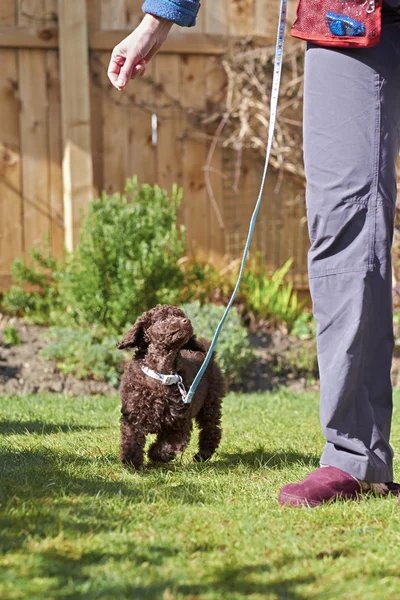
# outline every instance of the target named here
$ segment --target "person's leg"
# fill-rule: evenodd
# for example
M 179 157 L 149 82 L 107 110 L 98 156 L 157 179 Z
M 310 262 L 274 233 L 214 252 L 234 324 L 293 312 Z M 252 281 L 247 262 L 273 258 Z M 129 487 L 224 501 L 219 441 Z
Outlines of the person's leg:
M 396 180 L 395 163 L 399 151 L 400 107 L 400 25 L 384 26 L 381 44 L 374 48 L 359 50 L 338 50 L 309 46 L 306 54 L 304 124 L 304 154 L 307 183 L 307 211 L 311 246 L 309 254 L 309 276 L 314 312 L 317 322 L 317 339 L 321 386 L 321 423 L 327 442 L 320 462 L 344 472 L 344 486 L 348 475 L 366 481 L 380 483 L 393 481 L 392 450 L 389 444 L 392 410 L 392 393 L 390 375 L 393 341 L 390 253 L 396 196 Z M 293 489 L 285 491 L 291 496 Z

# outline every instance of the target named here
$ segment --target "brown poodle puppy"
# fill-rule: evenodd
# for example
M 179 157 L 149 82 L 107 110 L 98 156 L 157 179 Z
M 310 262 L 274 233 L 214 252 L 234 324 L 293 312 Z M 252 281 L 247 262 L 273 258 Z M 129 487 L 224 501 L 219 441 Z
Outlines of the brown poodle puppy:
M 218 447 L 221 437 L 221 405 L 225 390 L 224 380 L 220 370 L 212 357 L 190 405 L 185 405 L 177 382 L 167 385 L 153 378 L 156 374 L 169 375 L 179 374 L 187 392 L 202 364 L 210 343 L 195 337 L 191 323 L 181 309 L 166 305 L 159 305 L 141 316 L 133 327 L 117 345 L 119 349 L 136 348 L 136 353 L 123 374 L 120 391 L 122 405 L 121 434 L 121 459 L 123 463 L 138 469 L 143 466 L 146 434 L 157 434 L 157 438 L 150 448 L 148 455 L 153 462 L 168 462 L 185 449 L 189 442 L 192 429 L 192 420 L 195 419 L 200 429 L 199 451 L 194 458 L 198 461 L 209 459 Z

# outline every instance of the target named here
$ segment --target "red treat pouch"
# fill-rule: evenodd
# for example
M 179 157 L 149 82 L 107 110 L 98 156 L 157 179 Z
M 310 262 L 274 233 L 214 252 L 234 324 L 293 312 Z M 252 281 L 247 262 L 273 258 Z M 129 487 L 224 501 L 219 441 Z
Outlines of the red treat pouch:
M 380 39 L 382 24 L 382 0 L 298 0 L 297 5 L 296 19 L 291 30 L 291 36 L 325 46 L 346 47 L 368 47 L 376 45 Z

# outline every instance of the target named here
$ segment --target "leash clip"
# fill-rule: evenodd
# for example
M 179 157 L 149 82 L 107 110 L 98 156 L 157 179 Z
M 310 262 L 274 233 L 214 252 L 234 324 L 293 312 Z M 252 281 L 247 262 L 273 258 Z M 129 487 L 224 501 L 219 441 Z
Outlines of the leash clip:
M 177 385 L 180 393 L 185 404 L 188 402 L 186 402 L 187 396 L 187 392 L 184 385 L 182 378 L 179 374 L 178 376 L 178 380 Z

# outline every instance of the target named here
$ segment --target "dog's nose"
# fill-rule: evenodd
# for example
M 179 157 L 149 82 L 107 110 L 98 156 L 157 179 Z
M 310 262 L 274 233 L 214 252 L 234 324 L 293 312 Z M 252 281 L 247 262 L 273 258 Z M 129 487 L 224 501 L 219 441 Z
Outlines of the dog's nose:
M 182 322 L 185 326 L 186 325 L 189 323 L 189 319 L 185 318 L 185 320 L 184 318 Z

